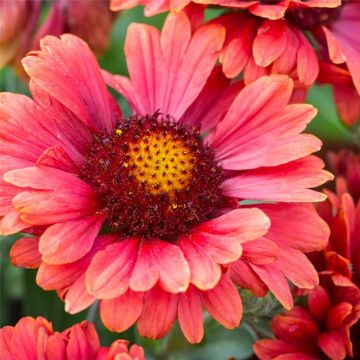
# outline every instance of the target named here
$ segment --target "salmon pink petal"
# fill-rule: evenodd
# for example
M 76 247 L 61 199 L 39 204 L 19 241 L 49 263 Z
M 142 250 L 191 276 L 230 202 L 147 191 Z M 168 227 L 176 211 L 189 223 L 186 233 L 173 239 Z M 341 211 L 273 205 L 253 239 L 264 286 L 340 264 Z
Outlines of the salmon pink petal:
M 95 57 L 85 42 L 79 38 L 69 34 L 64 34 L 60 39 L 52 36 L 47 36 L 41 40 L 40 44 L 41 50 L 32 52 L 22 60 L 25 70 L 32 80 L 41 88 L 63 104 L 94 131 L 110 131 L 115 122 L 118 120 L 115 115 L 119 115 L 112 110 L 113 104 L 108 93 Z
M 278 247 L 275 242 L 272 241 L 265 238 L 259 238 L 247 243 L 243 244 L 243 254 L 241 258 L 243 260 L 256 265 L 261 265 L 275 262 L 278 257 L 280 252 Z
M 68 360 L 69 359 L 91 359 L 96 358 L 96 354 L 100 347 L 99 339 L 93 324 L 83 321 L 82 323 L 74 325 L 70 330 L 69 339 L 66 350 Z
M 129 289 L 129 281 L 136 261 L 139 244 L 139 240 L 135 238 L 129 238 L 131 239 L 120 240 L 116 243 L 110 245 L 103 250 L 96 253 L 87 270 L 87 287 L 89 292 L 98 298 L 109 299 L 122 295 Z
M 293 306 L 293 300 L 290 289 L 288 283 L 286 279 L 279 269 L 271 264 L 261 265 L 262 266 L 251 264 L 250 265 L 252 269 L 267 286 L 269 289 L 286 309 L 291 309 Z
M 202 301 L 206 309 L 212 317 L 225 327 L 229 329 L 232 329 L 238 326 L 242 317 L 242 302 L 236 287 L 227 275 L 223 275 L 221 279 L 216 286 L 212 289 L 201 293 Z
M 142 240 L 139 251 L 136 263 L 131 275 L 130 284 L 131 289 L 135 291 L 146 291 L 152 288 L 159 279 L 161 288 L 172 293 L 183 292 L 188 288 L 190 279 L 190 271 L 189 266 L 180 248 L 176 245 L 157 239 Z
M 129 290 L 124 294 L 115 298 L 107 300 L 101 300 L 100 305 L 100 312 L 101 320 L 110 331 L 122 332 L 126 330 L 134 324 L 139 317 L 142 311 L 143 307 L 143 294 L 134 292 Z
M 280 249 L 280 255 L 275 265 L 293 284 L 300 288 L 305 289 L 313 289 L 319 282 L 318 274 L 316 270 L 308 258 L 300 251 L 283 245 Z
M 168 332 L 175 322 L 176 320 L 178 301 L 178 295 L 163 291 L 160 287 L 157 286 L 145 294 L 143 312 L 137 322 L 138 330 L 141 336 L 147 337 L 151 339 L 157 339 L 163 336 Z
M 5 326 L 1 328 L 0 329 L 0 346 L 2 351 L 2 355 L 4 359 L 6 359 L 13 360 L 12 353 L 13 350 L 11 346 L 11 340 L 13 335 L 14 329 L 12 326 Z
M 308 299 L 308 306 L 311 313 L 316 319 L 321 320 L 325 317 L 330 308 L 330 300 L 328 295 L 324 288 L 320 287 L 322 286 L 318 286 L 313 289 L 313 290 L 309 292 Z
M 239 260 L 231 264 L 229 272 L 231 278 L 235 283 L 241 287 L 249 290 L 257 297 L 262 297 L 266 295 L 268 291 L 267 287 L 259 277 L 252 269 L 247 263 L 240 258 Z
M 67 290 L 64 299 L 65 307 L 65 311 L 71 314 L 77 313 L 87 308 L 96 301 L 96 298 L 87 292 L 85 281 L 85 273 L 82 273 L 76 280 Z
M 267 67 L 278 58 L 279 58 L 284 51 L 287 45 L 286 22 L 282 20 L 278 20 L 274 21 L 267 20 L 258 28 L 257 35 L 254 40 L 252 48 L 253 55 L 255 60 L 256 64 L 263 67 Z
M 20 218 L 20 214 L 16 211 L 11 210 L 11 211 L 7 213 L 4 217 L 0 219 L 0 234 L 5 235 L 5 236 L 19 232 L 24 229 L 25 229 L 31 226 Z
M 346 60 L 346 56 L 344 53 L 341 45 L 334 35 L 326 26 L 321 26 L 322 30 L 325 36 L 326 41 L 329 54 L 329 56 L 332 62 L 336 64 L 341 64 L 345 62 Z
M 299 31 L 292 29 L 295 31 L 300 43 L 300 46 L 297 55 L 297 70 L 298 76 L 300 81 L 307 86 L 311 86 L 315 81 L 318 76 L 319 72 L 319 63 L 315 52 L 313 48 L 306 37 Z
M 97 214 L 82 219 L 53 225 L 47 228 L 40 238 L 39 246 L 39 250 L 42 256 L 43 261 L 49 264 L 62 264 L 74 262 L 84 256 L 92 247 L 94 241 L 98 234 L 104 222 L 104 216 Z
M 348 84 L 337 84 L 333 86 L 333 89 L 336 106 L 342 120 L 346 125 L 350 126 L 357 122 L 360 117 L 360 96 L 355 88 L 352 83 Z
M 178 318 L 181 329 L 187 340 L 191 343 L 199 343 L 202 339 L 204 334 L 203 321 L 203 310 L 202 305 L 201 298 L 198 292 L 194 287 L 190 286 L 187 292 L 179 294 L 178 310 Z
M 26 238 L 21 238 L 16 241 L 12 247 L 10 251 L 10 257 L 12 265 L 19 267 L 28 268 L 39 268 L 41 261 L 41 255 L 38 250 L 39 238 L 37 237 L 24 237 Z
M 170 114 L 176 119 L 180 119 L 183 114 L 200 93 L 209 77 L 218 57 L 218 54 L 222 47 L 225 37 L 225 30 L 222 26 L 214 24 L 209 24 L 203 26 L 196 30 L 192 37 L 183 57 L 182 62 L 177 71 L 177 75 L 173 83 L 173 90 L 171 94 L 171 100 L 165 112 Z M 169 76 L 166 72 L 162 76 Z M 201 69 L 201 71 L 195 71 L 195 69 Z
M 330 231 L 328 225 L 322 220 L 313 207 L 311 207 L 301 204 L 259 204 L 258 207 L 271 219 L 271 226 L 265 237 L 274 241 L 281 247 L 284 245 L 301 251 L 305 253 L 324 249 L 328 242 Z
M 284 16 L 288 6 L 288 0 L 283 0 L 276 4 L 266 4 L 258 3 L 250 7 L 249 10 L 254 15 L 266 18 L 273 20 L 282 19 Z
M 144 113 L 152 113 L 157 110 L 156 96 L 156 92 L 160 85 L 159 80 L 160 72 L 162 68 L 161 58 L 160 33 L 157 29 L 151 26 L 143 24 L 133 23 L 128 27 L 124 50 L 132 85 L 143 107 Z
M 330 332 L 320 333 L 318 340 L 318 344 L 322 351 L 331 359 L 344 359 L 346 356 L 346 349 L 345 344 L 341 335 L 339 331 L 328 331 Z
M 322 169 L 324 165 L 322 161 L 318 158 L 310 155 L 304 158 L 272 168 L 261 168 L 247 171 L 240 175 L 229 179 L 223 182 L 222 186 L 224 195 L 245 199 L 268 201 L 299 202 L 307 202 L 311 201 L 316 202 L 326 200 L 326 195 L 309 189 L 309 188 L 319 186 L 325 182 L 333 179 L 333 175 Z
M 215 263 L 211 257 L 207 255 L 207 254 L 197 242 L 192 240 L 191 237 L 183 236 L 177 241 L 180 247 L 184 254 L 186 260 L 187 260 L 190 270 L 190 282 L 195 285 L 198 289 L 205 290 L 210 289 L 214 287 L 220 278 L 221 274 L 221 269 L 219 265 Z

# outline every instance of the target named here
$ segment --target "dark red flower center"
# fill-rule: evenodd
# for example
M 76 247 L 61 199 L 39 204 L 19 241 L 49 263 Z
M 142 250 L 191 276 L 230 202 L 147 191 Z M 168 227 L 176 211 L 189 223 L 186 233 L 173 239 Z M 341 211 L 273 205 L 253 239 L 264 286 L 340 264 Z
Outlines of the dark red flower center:
M 157 237 L 171 241 L 194 225 L 213 218 L 220 209 L 227 205 L 219 187 L 224 178 L 223 169 L 216 164 L 213 151 L 203 143 L 199 129 L 177 124 L 168 117 L 157 114 L 141 117 L 135 116 L 122 120 L 115 128 L 111 134 L 101 133 L 96 135 L 87 155 L 86 163 L 80 173 L 82 179 L 93 186 L 103 204 L 103 210 L 107 218 L 107 225 L 127 236 Z
M 298 27 L 302 29 L 311 29 L 317 26 L 324 25 L 328 26 L 338 19 L 339 15 L 340 15 L 341 7 L 335 8 L 291 8 L 287 10 L 286 17 L 287 19 Z

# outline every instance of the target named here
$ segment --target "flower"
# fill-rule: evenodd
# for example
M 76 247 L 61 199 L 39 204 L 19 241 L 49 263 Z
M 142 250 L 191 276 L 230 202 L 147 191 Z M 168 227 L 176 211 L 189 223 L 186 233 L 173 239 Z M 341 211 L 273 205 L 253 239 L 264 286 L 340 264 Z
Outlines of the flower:
M 40 14 L 40 10 L 41 2 L 38 0 L 33 0 L 29 1 L 25 0 L 21 0 L 17 1 L 0 1 L 0 69 L 10 63 L 18 64 L 23 56 L 26 52 L 28 44 L 33 36 L 36 29 L 36 25 Z
M 110 347 L 101 347 L 95 327 L 87 321 L 83 321 L 63 331 L 62 333 L 53 331 L 52 324 L 42 317 L 33 318 L 31 317 L 24 317 L 14 326 L 6 326 L 0 329 L 0 340 L 3 359 L 9 359 L 16 360 L 45 358 L 50 360 L 55 358 L 68 359 L 85 359 L 108 360 L 122 358 L 132 360 L 144 360 L 144 350 L 135 344 L 128 348 L 129 341 L 123 340 L 118 340 L 112 343 Z
M 326 196 L 310 189 L 332 178 L 331 174 L 323 170 L 323 162 L 311 154 L 320 148 L 320 141 L 314 136 L 301 133 L 317 111 L 310 105 L 288 105 L 293 86 L 292 80 L 285 76 L 264 77 L 241 90 L 242 82 L 228 86 L 229 82 L 215 64 L 224 39 L 224 29 L 214 24 L 202 26 L 192 33 L 191 23 L 184 13 L 168 15 L 162 32 L 148 25 L 133 24 L 129 27 L 125 47 L 130 78 L 103 73 L 107 82 L 127 98 L 136 115 L 123 119 L 115 102 L 107 90 L 96 60 L 85 43 L 75 36 L 44 37 L 40 51 L 34 52 L 23 60 L 35 102 L 21 95 L 1 94 L 1 106 L 4 171 L 2 232 L 9 233 L 43 227 L 39 237 L 19 239 L 15 246 L 21 261 L 12 255 L 15 264 L 38 268 L 37 283 L 44 289 L 56 289 L 65 302 L 67 311 L 78 312 L 97 299 L 108 301 L 121 297 L 123 302 L 130 297 L 138 312 L 131 314 L 131 322 L 141 321 L 140 312 L 151 306 L 151 294 L 159 289 L 169 298 L 174 294 L 184 293 L 194 287 L 199 291 L 214 291 L 221 282 L 224 267 L 242 256 L 243 244 L 265 235 L 270 225 L 269 219 L 260 208 L 239 206 L 238 200 L 255 200 L 279 202 L 299 202 L 322 201 Z M 157 329 L 156 317 L 150 316 L 143 320 L 151 328 Z M 160 337 L 165 331 L 149 330 L 147 336 Z M 155 312 L 170 307 L 156 302 Z M 100 228 L 111 230 L 109 234 L 99 236 Z
M 167 0 L 134 0 L 130 1 L 126 0 L 111 0 L 111 7 L 113 11 L 129 9 L 139 5 L 145 5 L 145 9 L 144 12 L 146 16 L 150 16 L 170 10 L 173 11 L 180 11 L 190 4 L 216 5 L 221 7 L 237 9 L 248 9 L 252 14 L 266 18 L 273 19 L 279 19 L 283 17 L 287 9 L 293 7 L 316 7 L 332 8 L 341 5 L 341 0 L 280 0 L 196 0 L 179 0 L 175 1 Z
M 357 292 L 355 301 L 351 296 L 341 299 L 344 294 L 344 289 L 334 287 L 330 289 L 326 287 L 318 286 L 308 294 L 308 307 L 295 306 L 293 309 L 275 317 L 272 321 L 272 329 L 276 338 L 259 340 L 254 345 L 254 350 L 257 356 L 262 360 L 287 358 L 288 359 L 305 359 L 309 360 L 321 358 L 339 360 L 344 359 L 347 355 L 351 357 L 353 353 L 349 332 L 350 327 L 356 323 L 360 316 L 360 293 Z

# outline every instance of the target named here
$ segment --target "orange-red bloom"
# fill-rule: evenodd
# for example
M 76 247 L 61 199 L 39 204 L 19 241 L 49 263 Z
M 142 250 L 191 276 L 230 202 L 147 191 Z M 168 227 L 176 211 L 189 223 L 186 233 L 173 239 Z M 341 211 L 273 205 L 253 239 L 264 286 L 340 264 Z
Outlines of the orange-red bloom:
M 348 356 L 352 356 L 353 352 L 349 333 L 350 327 L 356 323 L 360 316 L 360 293 L 358 289 L 355 296 L 352 291 L 349 295 L 343 288 L 318 286 L 308 294 L 308 308 L 297 306 L 293 309 L 275 317 L 272 321 L 272 328 L 276 339 L 266 339 L 257 341 L 254 346 L 254 351 L 261 360 L 279 359 L 298 360 L 309 360 L 324 359 L 341 360 Z
M 100 347 L 99 339 L 94 326 L 86 321 L 76 324 L 60 333 L 53 330 L 52 324 L 42 317 L 33 318 L 31 317 L 24 317 L 14 326 L 6 326 L 0 329 L 0 338 L 1 358 L 5 360 L 61 359 L 76 360 L 74 359 L 93 360 L 110 360 L 114 359 L 139 360 L 144 360 L 144 352 L 142 348 L 136 345 L 132 345 L 129 349 L 129 342 L 125 340 L 118 340 L 114 342 L 108 347 Z
M 141 334 L 151 337 L 163 336 L 178 316 L 177 298 L 187 293 L 192 307 L 193 293 L 201 294 L 202 303 L 218 320 L 224 287 L 233 289 L 227 304 L 237 305 L 236 318 L 230 325 L 235 327 L 241 317 L 241 302 L 227 274 L 223 274 L 225 267 L 241 257 L 245 244 L 265 235 L 270 225 L 269 217 L 260 208 L 239 206 L 239 200 L 257 200 L 283 203 L 322 201 L 326 195 L 310 190 L 333 177 L 323 169 L 323 162 L 312 154 L 322 146 L 317 137 L 301 133 L 317 111 L 310 105 L 288 104 L 294 84 L 287 76 L 264 77 L 243 88 L 241 82 L 230 84 L 215 64 L 224 39 L 224 28 L 217 24 L 203 25 L 194 30 L 185 13 L 169 14 L 162 31 L 147 25 L 133 24 L 129 27 L 125 47 L 130 79 L 101 72 L 93 55 L 85 43 L 75 36 L 47 37 L 42 40 L 41 49 L 23 60 L 34 99 L 12 94 L 1 94 L 3 160 L 2 215 L 1 227 L 4 234 L 35 228 L 40 236 L 20 239 L 13 247 L 12 261 L 21 266 L 38 267 L 37 283 L 46 290 L 55 289 L 64 300 L 68 312 L 78 312 L 97 299 L 102 299 L 102 314 L 110 306 L 127 309 L 130 302 L 132 311 L 117 312 L 114 328 L 126 328 L 137 321 Z M 128 119 L 123 118 L 117 105 L 106 88 L 102 75 L 109 84 L 125 96 L 136 114 Z M 317 274 L 309 269 L 302 281 L 289 266 L 287 276 L 312 287 L 316 284 Z M 307 244 L 302 252 L 288 250 L 300 257 L 314 246 Z M 171 308 L 164 315 L 164 326 L 155 315 Z M 111 234 L 99 235 L 103 225 Z M 272 245 L 265 240 L 260 250 Z M 198 333 L 191 341 L 200 341 Z

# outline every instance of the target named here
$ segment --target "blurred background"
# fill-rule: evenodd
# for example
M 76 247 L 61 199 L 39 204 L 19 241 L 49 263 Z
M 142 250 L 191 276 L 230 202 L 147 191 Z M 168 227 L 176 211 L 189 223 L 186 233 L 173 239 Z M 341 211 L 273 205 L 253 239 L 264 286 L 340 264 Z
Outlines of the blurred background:
M 246 291 L 242 292 L 245 312 L 241 327 L 233 331 L 227 331 L 208 317 L 205 322 L 205 337 L 202 343 L 196 346 L 188 344 L 176 326 L 163 340 L 153 341 L 140 338 L 134 328 L 120 335 L 106 330 L 99 319 L 97 307 L 93 306 L 89 309 L 76 315 L 69 315 L 64 312 L 64 304 L 58 298 L 55 292 L 46 292 L 35 285 L 36 270 L 25 270 L 11 266 L 9 259 L 9 251 L 15 239 L 24 236 L 20 234 L 1 238 L 0 245 L 0 326 L 13 325 L 23 316 L 43 316 L 52 322 L 56 330 L 60 331 L 84 319 L 94 322 L 98 331 L 102 345 L 108 345 L 117 338 L 125 338 L 144 346 L 148 358 L 161 359 L 249 359 L 253 357 L 252 344 L 259 336 L 270 336 L 269 321 L 281 308 L 271 295 L 261 299 L 254 298 Z M 309 126 L 307 131 L 316 135 L 322 140 L 326 149 L 338 149 L 342 147 L 360 148 L 360 128 L 348 128 L 343 125 L 336 112 L 330 87 L 326 86 L 314 86 L 308 95 L 308 102 L 318 107 L 318 116 Z M 127 74 L 123 49 L 127 26 L 133 22 L 148 23 L 161 29 L 166 13 L 149 18 L 144 17 L 142 7 L 138 8 L 110 15 L 112 24 L 109 28 L 109 43 L 98 58 L 101 67 L 115 74 Z M 0 91 L 28 94 L 26 79 L 17 60 L 12 59 L 0 71 Z M 2 48 L 0 52 L 1 62 L 5 62 L 6 52 L 11 51 L 3 44 L 10 26 L 2 14 L 0 18 L 0 44 Z M 41 27 L 51 14 L 51 1 L 41 3 L 38 16 L 34 21 L 37 28 Z M 128 105 L 118 94 L 114 94 L 126 115 L 130 113 Z M 23 35 L 26 27 L 22 22 L 30 18 L 30 13 L 25 13 L 17 26 Z M 211 9 L 205 14 L 208 19 L 217 15 L 219 10 Z M 91 38 L 94 29 L 90 28 L 88 34 Z M 21 36 L 14 31 L 12 36 Z M 77 0 L 78 4 L 85 2 Z

